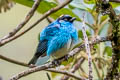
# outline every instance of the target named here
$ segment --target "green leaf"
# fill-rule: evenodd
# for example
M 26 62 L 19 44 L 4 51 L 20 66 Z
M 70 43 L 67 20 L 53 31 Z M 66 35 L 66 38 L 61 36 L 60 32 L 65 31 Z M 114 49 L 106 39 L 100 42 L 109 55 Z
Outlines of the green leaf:
M 110 27 L 108 23 L 107 23 L 103 25 L 101 29 L 100 29 L 98 34 L 103 37 L 105 37 L 107 34 L 108 28 Z
M 96 49 L 100 48 L 99 47 L 98 44 L 94 45 L 95 50 Z
M 73 8 L 77 8 L 81 9 L 86 10 L 87 8 L 84 4 L 80 3 L 75 2 L 77 3 L 74 2 L 69 5 L 73 7 Z
M 112 3 L 114 2 L 111 3 L 113 8 L 115 8 L 119 6 L 120 6 L 120 3 Z
M 17 3 L 21 4 L 28 7 L 32 7 L 32 6 L 34 2 L 33 0 L 12 0 L 15 1 Z
M 74 58 L 70 58 L 66 61 L 63 61 L 61 64 L 65 66 L 71 63 L 71 61 L 72 63 Z
M 87 22 L 90 24 L 94 24 L 94 19 L 92 15 L 90 14 L 92 13 L 87 12 L 86 15 Z
M 86 10 L 90 9 L 93 9 L 94 4 L 87 4 L 82 0 L 74 0 L 71 4 L 70 2 L 70 6 L 73 8 L 76 8 L 84 10 L 88 11 Z
M 95 0 L 85 0 L 83 1 L 87 4 L 95 4 Z
M 120 14 L 120 6 L 115 8 L 114 9 L 114 10 L 117 16 L 118 15 Z
M 85 16 L 85 22 L 89 23 L 87 24 L 93 24 L 94 23 L 94 19 L 92 15 L 87 11 L 80 9 L 76 8 L 72 10 L 74 11 L 73 12 L 78 16 L 79 16 L 80 19 L 84 18 L 83 17 L 83 13 L 87 14 Z M 89 25 L 87 26 L 90 27 Z
M 59 75 L 58 74 L 54 72 L 51 72 L 52 79 L 53 78 L 57 78 L 55 77 Z
M 101 23 L 108 18 L 108 15 L 104 15 L 106 16 L 101 16 L 100 19 L 100 23 Z
M 79 30 L 78 33 L 78 37 L 83 39 L 83 35 L 82 30 Z M 86 32 L 87 36 L 90 36 L 91 34 L 87 29 Z
M 79 38 L 83 38 L 83 35 L 82 30 L 79 30 L 78 32 L 78 36 Z
M 60 15 L 67 14 L 71 15 L 72 17 L 76 17 L 77 22 L 78 21 L 81 21 L 79 17 L 73 13 L 71 9 L 65 8 L 60 9 L 62 10 L 57 11 L 57 12 L 52 14 L 51 17 L 55 19 L 59 17 Z
M 42 1 L 41 1 L 40 5 L 37 10 L 39 13 L 43 14 L 52 8 L 55 8 L 53 7 L 57 6 L 57 4 L 52 2 L 49 2 L 44 0 Z M 51 17 L 55 19 L 64 14 L 68 14 L 72 16 L 72 17 L 76 17 L 78 21 L 80 21 L 79 17 L 73 13 L 71 9 L 67 8 L 63 8 L 58 11 L 50 15 Z M 14 0 L 15 2 L 23 5 L 28 7 L 32 7 L 32 6 L 34 2 L 33 0 Z M 44 8 L 44 9 L 43 10 L 43 8 Z
M 112 48 L 110 46 L 106 46 L 105 49 L 104 53 L 107 53 L 108 56 L 112 56 Z

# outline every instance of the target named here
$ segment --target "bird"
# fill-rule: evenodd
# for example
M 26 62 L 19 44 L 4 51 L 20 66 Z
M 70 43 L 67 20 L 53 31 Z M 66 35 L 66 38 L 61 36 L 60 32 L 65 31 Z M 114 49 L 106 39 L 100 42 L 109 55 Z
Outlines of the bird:
M 57 59 L 62 57 L 66 55 L 78 41 L 78 34 L 76 29 L 74 25 L 73 24 L 74 20 L 76 20 L 76 18 L 69 15 L 62 15 L 53 22 L 43 29 L 40 34 L 40 39 L 39 43 L 37 47 L 37 49 L 33 57 L 28 64 L 30 65 L 31 64 L 35 65 L 37 61 L 40 57 L 49 56 L 53 59 Z

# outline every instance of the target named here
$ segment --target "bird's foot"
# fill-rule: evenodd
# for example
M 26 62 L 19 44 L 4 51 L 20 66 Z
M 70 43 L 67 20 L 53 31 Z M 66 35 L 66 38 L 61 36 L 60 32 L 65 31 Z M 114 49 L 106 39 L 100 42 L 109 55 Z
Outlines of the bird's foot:
M 64 56 L 64 57 L 67 62 L 68 60 L 69 59 L 67 55 Z
M 53 64 L 57 66 L 61 65 L 60 64 L 59 60 L 56 59 L 52 61 L 52 65 Z

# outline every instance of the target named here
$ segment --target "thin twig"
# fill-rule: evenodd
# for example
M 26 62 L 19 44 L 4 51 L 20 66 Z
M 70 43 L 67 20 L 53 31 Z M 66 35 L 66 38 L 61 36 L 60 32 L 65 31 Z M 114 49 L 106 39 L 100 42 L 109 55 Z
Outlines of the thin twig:
M 43 64 L 45 65 L 35 67 L 22 72 L 17 74 L 10 79 L 11 80 L 17 80 L 32 73 L 36 72 L 50 68 L 52 68 L 56 66 L 57 65 L 53 64 L 55 62 L 50 62 L 46 64 Z M 80 47 L 74 49 L 66 56 L 69 58 L 74 56 L 75 54 L 84 49 L 85 45 L 86 44 L 81 44 Z M 108 41 L 112 38 L 108 37 L 105 37 L 107 38 L 103 37 L 101 38 L 97 38 L 89 43 L 91 44 L 89 45 L 94 45 L 100 43 L 101 42 Z M 61 62 L 60 63 L 66 60 L 67 59 L 63 57 L 63 58 L 58 59 L 57 61 Z
M 0 59 L 2 59 L 11 63 L 12 63 L 26 67 L 28 67 L 28 64 L 15 60 L 12 59 L 4 56 L 0 54 Z
M 4 80 L 3 79 L 0 75 L 0 80 Z
M 31 9 L 27 14 L 24 20 L 14 29 L 12 30 L 14 31 L 9 32 L 9 34 L 5 36 L 1 39 L 0 38 L 0 42 L 1 46 L 4 41 L 5 40 L 13 36 L 22 28 L 23 28 L 26 23 L 31 19 L 39 5 L 42 0 L 36 0 L 33 5 Z
M 46 18 L 49 23 L 51 23 L 55 20 L 54 19 L 48 16 L 47 18 Z
M 46 71 L 51 71 L 52 72 L 64 74 L 74 78 L 78 80 L 86 80 L 86 79 L 80 76 L 78 76 L 70 72 L 64 70 L 60 70 L 56 69 L 58 70 L 51 68 L 53 69 L 46 69 Z
M 100 73 L 94 60 L 93 61 L 93 65 L 97 74 L 98 78 L 98 79 L 102 80 L 100 74 Z
M 6 39 L 0 42 L 0 46 L 1 46 L 16 39 L 24 34 L 30 30 L 34 27 L 40 22 L 51 14 L 54 13 L 62 8 L 71 2 L 73 0 L 66 0 L 64 3 L 56 7 L 51 9 L 44 14 L 43 15 L 40 19 L 39 19 L 28 28 L 22 32 L 17 35 Z
M 48 78 L 48 80 L 51 80 L 51 78 L 48 72 L 46 74 Z
M 72 73 L 73 73 L 78 70 L 81 64 L 84 60 L 84 58 L 82 56 L 75 64 L 70 71 Z M 61 80 L 68 80 L 69 78 L 70 77 L 66 75 L 62 77 Z
M 89 75 L 88 79 L 91 80 L 92 80 L 93 76 L 92 75 L 92 61 L 90 49 L 88 38 L 86 33 L 85 20 L 84 22 L 85 12 L 83 15 L 83 22 L 82 27 L 82 31 L 84 38 L 85 42 L 85 46 L 86 52 L 88 56 L 88 61 L 89 71 Z

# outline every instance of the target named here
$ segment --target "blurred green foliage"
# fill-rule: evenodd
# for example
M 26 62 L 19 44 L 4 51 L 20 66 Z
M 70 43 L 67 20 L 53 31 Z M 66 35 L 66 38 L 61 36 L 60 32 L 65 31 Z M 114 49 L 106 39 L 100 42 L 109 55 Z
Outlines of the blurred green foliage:
M 53 8 L 58 5 L 57 4 L 56 2 L 52 2 L 44 0 L 42 0 L 40 4 L 40 5 L 37 10 L 38 10 L 38 12 L 43 14 L 52 8 Z M 67 8 L 64 8 L 60 9 L 60 10 L 56 12 L 51 15 L 50 16 L 55 19 L 59 17 L 60 15 L 64 14 L 68 14 L 77 18 L 78 22 L 79 21 L 81 20 L 77 17 L 79 16 L 77 16 L 73 13 L 71 9 Z M 23 5 L 30 7 L 32 7 L 32 6 L 34 2 L 33 0 L 13 0 L 16 2 Z

